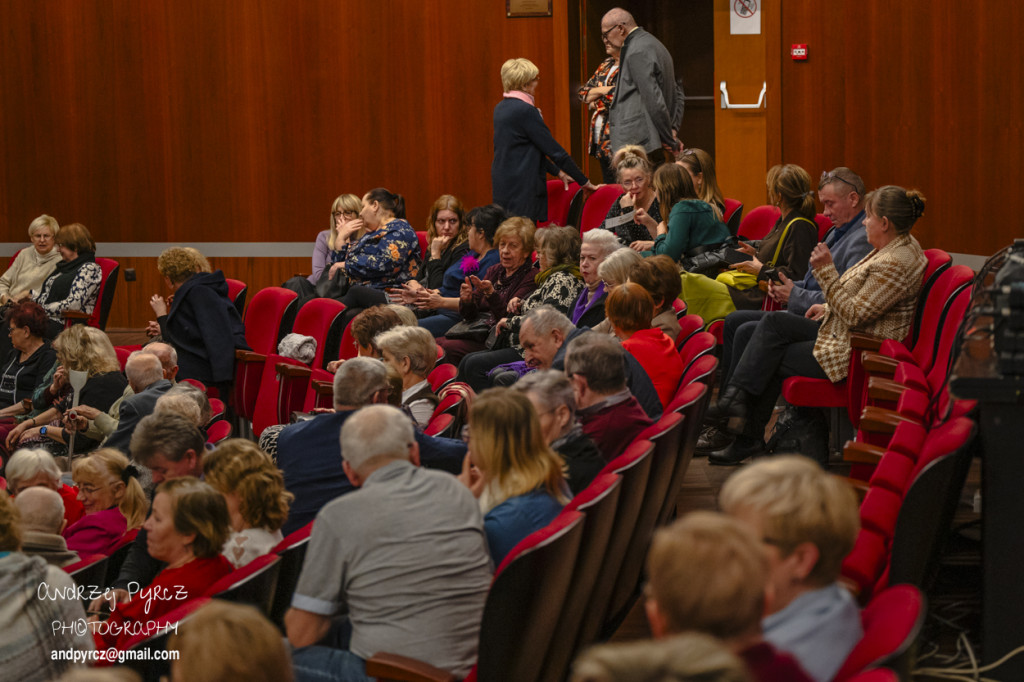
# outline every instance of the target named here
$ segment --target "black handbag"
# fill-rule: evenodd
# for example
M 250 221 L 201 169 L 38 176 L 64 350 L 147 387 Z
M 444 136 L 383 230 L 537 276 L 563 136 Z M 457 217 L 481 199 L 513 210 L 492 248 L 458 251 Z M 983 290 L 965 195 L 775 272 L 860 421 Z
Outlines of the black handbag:
M 495 322 L 492 316 L 486 314 L 480 315 L 472 320 L 461 320 L 451 327 L 445 334 L 445 338 L 453 340 L 466 340 L 480 343 L 484 343 L 491 331 L 495 326 Z
M 680 262 L 680 268 L 690 273 L 703 275 L 713 278 L 732 263 L 736 262 L 735 255 L 739 241 L 735 236 L 730 238 L 718 244 L 698 246 L 691 250 Z
M 339 268 L 331 277 L 329 267 L 325 267 L 315 287 L 315 295 L 319 298 L 329 298 L 337 300 L 346 295 L 350 287 L 350 283 L 346 272 Z

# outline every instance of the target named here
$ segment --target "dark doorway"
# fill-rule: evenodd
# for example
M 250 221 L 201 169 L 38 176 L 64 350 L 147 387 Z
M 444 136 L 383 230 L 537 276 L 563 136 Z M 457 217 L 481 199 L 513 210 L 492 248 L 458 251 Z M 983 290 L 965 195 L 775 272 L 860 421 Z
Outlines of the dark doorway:
M 659 38 L 672 54 L 677 79 L 681 79 L 686 97 L 686 108 L 679 136 L 685 146 L 702 148 L 715 156 L 714 105 L 714 29 L 713 0 L 686 0 L 669 3 L 659 0 L 641 0 L 625 3 L 608 0 L 579 0 L 569 3 L 569 43 L 573 92 L 591 76 L 606 54 L 600 39 L 600 24 L 602 16 L 613 7 L 622 6 L 633 14 L 638 24 Z M 572 119 L 572 154 L 578 159 L 586 155 L 588 111 L 581 102 Z M 588 157 L 590 177 L 600 177 L 599 165 Z

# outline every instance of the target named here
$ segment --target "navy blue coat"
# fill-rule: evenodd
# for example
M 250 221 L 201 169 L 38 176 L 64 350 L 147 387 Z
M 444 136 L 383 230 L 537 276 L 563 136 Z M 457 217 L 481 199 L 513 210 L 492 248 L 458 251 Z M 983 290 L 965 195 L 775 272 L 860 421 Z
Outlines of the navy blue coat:
M 497 104 L 494 110 L 494 157 L 492 165 L 492 201 L 504 207 L 510 216 L 524 216 L 537 221 L 547 220 L 547 203 L 546 172 L 556 175 L 561 168 L 582 186 L 590 182 L 569 155 L 553 137 L 537 108 L 519 99 L 507 98 Z

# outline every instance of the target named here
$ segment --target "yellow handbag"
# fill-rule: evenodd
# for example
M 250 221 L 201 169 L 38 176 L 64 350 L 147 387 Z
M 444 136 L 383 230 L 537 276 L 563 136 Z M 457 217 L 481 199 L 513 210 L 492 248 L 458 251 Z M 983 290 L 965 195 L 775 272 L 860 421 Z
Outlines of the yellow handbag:
M 758 283 L 757 276 L 753 274 L 736 270 L 729 270 L 719 274 L 715 279 L 729 287 L 742 291 L 755 287 Z

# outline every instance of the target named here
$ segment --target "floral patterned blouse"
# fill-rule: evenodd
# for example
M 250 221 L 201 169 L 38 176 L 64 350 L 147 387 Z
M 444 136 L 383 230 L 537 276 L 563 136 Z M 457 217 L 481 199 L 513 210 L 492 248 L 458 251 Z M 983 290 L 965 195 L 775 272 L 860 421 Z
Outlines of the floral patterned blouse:
M 44 282 L 40 294 L 36 299 L 46 311 L 48 316 L 54 320 L 60 321 L 61 313 L 67 310 L 81 311 L 91 315 L 97 302 L 102 276 L 102 271 L 100 266 L 94 262 L 85 262 L 79 269 L 72 283 L 69 295 L 65 299 L 49 301 L 50 290 L 56 279 L 56 274 L 52 275 Z
M 589 130 L 590 140 L 588 146 L 588 153 L 595 158 L 609 160 L 611 156 L 610 139 L 610 128 L 607 112 L 613 100 L 619 73 L 619 66 L 611 56 L 601 63 L 592 77 L 578 90 L 579 100 L 584 101 L 590 90 L 595 87 L 613 86 L 608 94 L 601 96 L 589 104 L 592 114 Z
M 583 281 L 578 273 L 578 266 L 573 265 L 569 266 L 556 266 L 537 276 L 541 283 L 523 302 L 519 315 L 509 318 L 508 327 L 511 333 L 510 344 L 522 355 L 523 351 L 519 343 L 519 331 L 527 313 L 541 305 L 549 305 L 568 316 L 584 286 Z
M 610 207 L 602 227 L 614 232 L 619 239 L 624 245 L 628 245 L 635 241 L 650 241 L 654 239 L 646 227 L 632 220 L 633 210 L 628 211 L 625 215 L 631 218 L 625 222 L 619 222 L 623 215 L 623 210 L 620 204 L 620 199 L 626 195 L 625 191 Z M 655 197 L 650 206 L 648 213 L 652 219 L 658 222 L 662 221 L 658 199 Z
M 345 268 L 351 282 L 379 289 L 398 286 L 418 276 L 420 269 L 420 249 L 417 236 L 411 225 L 403 219 L 393 219 L 392 221 L 365 235 L 355 244 L 350 245 L 345 257 Z

